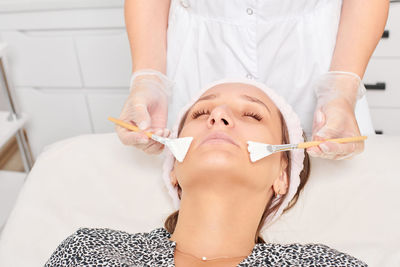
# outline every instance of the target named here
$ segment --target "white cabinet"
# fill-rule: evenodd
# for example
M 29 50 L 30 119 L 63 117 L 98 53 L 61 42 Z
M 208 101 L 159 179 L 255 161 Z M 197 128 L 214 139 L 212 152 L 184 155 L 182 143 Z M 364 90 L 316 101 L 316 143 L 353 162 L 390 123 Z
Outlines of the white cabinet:
M 374 52 L 374 56 L 379 57 L 400 57 L 400 48 L 399 50 L 400 44 L 400 2 L 395 2 L 393 1 L 390 6 L 388 20 L 385 27 L 385 32 L 375 51 Z
M 50 1 L 42 3 L 47 6 L 39 7 L 34 4 L 22 6 L 19 0 L 15 1 L 15 8 L 8 9 L 3 10 L 2 4 L 0 1 L 0 31 L 11 30 L 62 30 L 79 29 L 77 30 L 88 29 L 123 28 L 124 24 L 123 2 L 115 0 L 114 4 L 108 6 L 103 6 L 88 8 L 76 8 L 69 7 L 69 1 L 65 1 L 65 7 L 57 9 L 57 4 Z M 102 0 L 94 0 L 100 3 Z M 81 0 L 82 2 L 87 2 L 87 0 Z M 8 2 L 12 5 L 12 1 Z
M 367 96 L 371 112 L 372 119 L 376 132 L 380 134 L 396 135 L 400 135 L 400 2 L 392 2 L 389 11 L 389 17 L 385 28 L 385 32 L 372 57 L 367 68 L 363 81 L 367 88 Z
M 374 124 L 375 130 L 379 132 L 378 133 L 382 132 L 382 134 L 393 135 L 399 135 L 400 133 L 400 108 L 371 108 L 371 114 L 372 120 Z
M 124 104 L 129 94 L 126 89 L 118 92 L 108 90 L 106 91 L 101 91 L 91 92 L 87 94 L 88 100 L 88 104 L 90 111 L 91 117 L 93 122 L 94 132 L 98 133 L 102 133 L 111 132 L 115 131 L 115 124 L 109 121 L 108 118 L 110 116 L 118 118 L 122 110 Z
M 75 36 L 76 48 L 82 72 L 83 83 L 85 88 L 94 87 L 117 87 L 126 88 L 129 83 L 130 76 L 132 67 L 129 44 L 125 28 L 120 30 L 96 31 L 85 32 L 87 33 L 84 35 L 79 35 Z
M 26 129 L 29 136 L 29 140 L 35 159 L 43 148 L 47 145 L 60 140 L 81 134 L 92 133 L 92 128 L 85 97 L 79 90 L 65 89 L 45 89 L 23 88 L 16 89 L 16 96 L 23 112 L 29 114 L 30 118 L 26 125 Z
M 9 48 L 8 56 L 15 86 L 52 87 L 64 87 L 76 88 L 103 87 L 126 88 L 129 82 L 131 71 L 131 60 L 129 43 L 125 29 L 115 30 L 105 30 L 42 31 L 10 31 L 0 32 L 0 40 L 8 44 Z
M 69 0 L 71 1 L 39 2 L 23 5 L 20 1 L 0 3 L 0 41 L 8 45 L 7 57 L 9 62 L 10 76 L 16 95 L 18 107 L 29 115 L 30 119 L 26 126 L 29 140 L 35 158 L 45 146 L 59 140 L 82 134 L 114 132 L 114 125 L 107 120 L 108 116 L 118 117 L 129 92 L 128 87 L 132 67 L 129 43 L 125 29 L 123 0 Z
M 0 40 L 8 45 L 8 57 L 10 72 L 12 75 L 13 83 L 15 87 L 23 86 L 46 87 L 58 86 L 61 87 L 81 87 L 82 83 L 79 71 L 79 63 L 75 51 L 72 37 L 52 36 L 42 36 L 37 32 L 4 31 L 6 32 L 0 32 Z
M 382 108 L 386 107 L 395 108 L 400 108 L 400 58 L 381 58 L 373 57 L 370 61 L 363 80 L 367 88 L 371 88 L 367 90 L 369 106 L 373 108 Z M 399 48 L 400 50 L 400 43 Z

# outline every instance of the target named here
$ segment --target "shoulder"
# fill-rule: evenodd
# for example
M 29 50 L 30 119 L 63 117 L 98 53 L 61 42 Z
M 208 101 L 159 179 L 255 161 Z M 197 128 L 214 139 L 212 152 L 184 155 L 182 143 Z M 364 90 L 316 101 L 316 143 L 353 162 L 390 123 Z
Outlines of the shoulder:
M 148 243 L 157 240 L 161 238 L 169 238 L 170 236 L 168 232 L 163 228 L 159 228 L 155 229 L 150 232 L 141 232 L 133 234 L 123 231 L 106 228 L 79 228 L 77 231 L 67 238 L 67 243 L 71 244 L 76 242 L 83 243 L 90 241 L 90 243 L 94 243 L 99 242 L 99 243 L 108 242 L 114 243 L 120 241 L 122 241 L 126 243 L 134 241 L 137 243 Z
M 123 255 L 126 254 L 127 257 L 135 258 L 149 254 L 151 249 L 154 245 L 154 243 L 159 241 L 160 237 L 169 238 L 169 233 L 163 228 L 158 228 L 150 232 L 146 232 L 131 234 L 124 231 L 114 230 L 106 228 L 80 228 L 61 243 L 54 252 L 46 264 L 46 266 L 68 266 L 71 264 L 78 264 L 81 260 L 94 262 L 98 259 L 102 259 L 106 258 L 110 255 L 115 253 Z M 63 263 L 63 265 L 58 263 Z
M 368 265 L 354 257 L 322 244 L 300 244 L 296 243 L 292 244 L 270 244 L 266 243 L 264 244 L 257 244 L 256 251 L 261 257 L 265 257 L 267 261 L 292 265 L 309 266 L 345 266 L 364 267 Z

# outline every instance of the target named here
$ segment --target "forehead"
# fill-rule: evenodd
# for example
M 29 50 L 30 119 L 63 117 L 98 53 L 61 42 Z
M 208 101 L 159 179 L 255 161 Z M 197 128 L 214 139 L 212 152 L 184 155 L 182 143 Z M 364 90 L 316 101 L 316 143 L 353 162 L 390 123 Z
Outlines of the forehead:
M 223 83 L 225 84 L 220 84 L 213 87 L 204 92 L 201 97 L 213 94 L 217 94 L 221 97 L 238 97 L 242 95 L 247 95 L 258 99 L 263 102 L 272 110 L 277 110 L 276 106 L 266 93 L 258 87 L 249 84 L 239 83 Z

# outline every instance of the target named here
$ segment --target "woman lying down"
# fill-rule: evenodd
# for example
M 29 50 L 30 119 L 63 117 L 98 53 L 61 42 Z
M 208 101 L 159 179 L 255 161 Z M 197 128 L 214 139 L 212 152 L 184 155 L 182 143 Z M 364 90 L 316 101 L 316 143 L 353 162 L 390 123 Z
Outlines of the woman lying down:
M 158 228 L 148 233 L 131 234 L 111 229 L 94 229 L 82 228 L 62 242 L 45 265 L 48 266 L 225 266 L 368 266 L 351 256 L 321 244 L 285 244 L 265 243 L 260 234 L 286 210 L 295 203 L 308 178 L 310 169 L 308 156 L 302 149 L 273 154 L 254 163 L 250 161 L 247 145 L 248 140 L 271 144 L 298 143 L 304 141 L 299 119 L 290 106 L 272 90 L 260 83 L 248 80 L 225 80 L 215 82 L 201 90 L 199 96 L 182 110 L 172 133 L 172 137 L 194 136 L 194 138 L 183 163 L 178 163 L 168 151 L 163 168 L 166 185 L 178 210 L 167 218 L 163 228 Z

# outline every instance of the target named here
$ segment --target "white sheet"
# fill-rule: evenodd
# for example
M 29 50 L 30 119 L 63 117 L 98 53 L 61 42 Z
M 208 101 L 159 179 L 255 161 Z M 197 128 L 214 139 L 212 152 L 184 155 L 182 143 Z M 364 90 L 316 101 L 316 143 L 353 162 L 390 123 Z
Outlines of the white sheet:
M 149 231 L 162 225 L 164 220 L 172 211 L 172 204 L 162 184 L 160 173 L 161 156 L 149 156 L 136 149 L 122 145 L 115 133 L 106 134 L 84 135 L 61 141 L 50 146 L 40 155 L 19 196 L 15 207 L 0 237 L 0 266 L 9 267 L 42 266 L 62 240 L 80 227 L 106 227 L 132 232 Z M 400 266 L 400 215 L 398 207 L 400 203 L 400 178 L 397 170 L 399 163 L 400 137 L 380 136 L 372 136 L 367 140 L 365 152 L 354 159 L 345 161 L 312 160 L 312 171 L 310 180 L 295 207 L 286 214 L 265 233 L 264 237 L 272 242 L 319 242 L 348 253 L 365 261 L 371 266 Z

